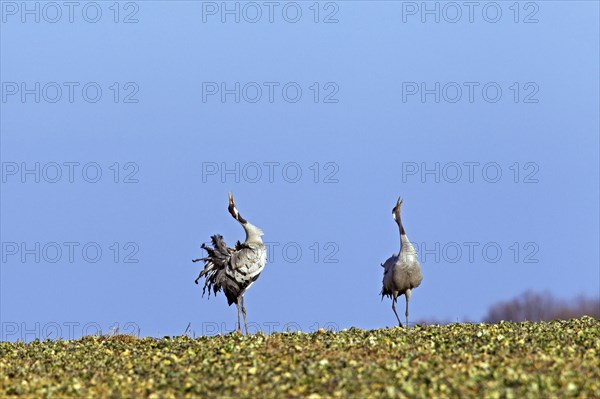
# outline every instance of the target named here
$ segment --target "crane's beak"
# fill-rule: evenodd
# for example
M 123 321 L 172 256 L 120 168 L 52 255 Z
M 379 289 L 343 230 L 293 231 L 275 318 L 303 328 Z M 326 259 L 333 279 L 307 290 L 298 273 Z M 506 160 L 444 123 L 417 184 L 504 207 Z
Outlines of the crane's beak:
M 231 192 L 229 192 L 228 195 L 229 202 L 228 209 L 229 213 L 236 219 L 238 218 L 238 214 L 239 214 L 235 206 L 235 204 L 233 196 Z

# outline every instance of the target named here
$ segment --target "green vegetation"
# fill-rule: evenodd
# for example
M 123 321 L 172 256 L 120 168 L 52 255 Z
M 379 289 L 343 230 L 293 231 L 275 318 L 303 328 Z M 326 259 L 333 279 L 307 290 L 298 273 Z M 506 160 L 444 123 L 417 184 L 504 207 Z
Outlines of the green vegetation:
M 72 341 L 37 341 L 30 343 L 0 343 L 0 397 L 142 397 L 158 398 L 193 397 L 277 398 L 290 397 L 326 398 L 333 397 L 423 397 L 532 398 L 579 397 L 600 398 L 600 321 L 589 317 L 569 321 L 486 324 L 456 324 L 445 326 L 414 327 L 408 331 L 398 328 L 369 331 L 352 329 L 336 333 L 321 330 L 315 333 L 287 333 L 245 336 L 235 335 L 197 338 L 181 337 L 170 339 L 139 339 L 130 336 L 90 337 Z

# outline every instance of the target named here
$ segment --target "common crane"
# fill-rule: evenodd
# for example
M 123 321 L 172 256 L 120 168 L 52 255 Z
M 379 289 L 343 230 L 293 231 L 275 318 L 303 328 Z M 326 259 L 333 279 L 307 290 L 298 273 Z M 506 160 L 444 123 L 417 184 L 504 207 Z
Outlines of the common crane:
M 208 297 L 213 289 L 214 295 L 222 289 L 230 306 L 235 302 L 238 312 L 238 333 L 241 333 L 240 309 L 243 315 L 246 335 L 249 333 L 246 318 L 246 310 L 244 304 L 244 294 L 257 279 L 264 268 L 267 260 L 267 252 L 261 237 L 263 233 L 261 229 L 251 224 L 241 216 L 236 207 L 233 196 L 230 192 L 228 209 L 233 218 L 239 222 L 245 231 L 247 237 L 243 243 L 237 242 L 234 248 L 227 247 L 221 235 L 215 235 L 211 236 L 212 247 L 202 244 L 201 248 L 207 250 L 207 257 L 193 260 L 193 262 L 204 261 L 204 268 L 195 281 L 197 285 L 200 278 L 205 277 L 205 283 L 203 289 L 203 295 L 208 288 Z
M 406 311 L 405 313 L 407 329 L 408 327 L 409 303 L 412 290 L 420 285 L 422 278 L 421 269 L 417 257 L 417 253 L 405 234 L 401 219 L 401 207 L 403 200 L 399 197 L 396 204 L 392 211 L 393 217 L 399 227 L 400 235 L 400 243 L 401 249 L 399 255 L 394 254 L 382 264 L 384 269 L 383 286 L 381 293 L 382 297 L 387 296 L 392 299 L 392 308 L 401 328 L 402 324 L 396 310 L 396 306 L 397 298 L 404 294 L 406 301 Z

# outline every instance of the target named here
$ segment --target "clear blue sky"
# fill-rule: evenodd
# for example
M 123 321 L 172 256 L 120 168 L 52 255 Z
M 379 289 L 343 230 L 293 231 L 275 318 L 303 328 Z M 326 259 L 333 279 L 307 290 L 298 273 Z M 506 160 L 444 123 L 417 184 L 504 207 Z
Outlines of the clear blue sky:
M 70 324 L 78 336 L 86 324 L 97 323 L 104 332 L 115 323 L 134 322 L 146 336 L 181 334 L 189 323 L 196 334 L 233 329 L 237 314 L 222 295 L 206 300 L 194 282 L 201 265 L 190 260 L 201 256 L 200 244 L 220 232 L 231 245 L 244 233 L 227 212 L 227 191 L 235 193 L 241 215 L 265 231 L 264 239 L 272 244 L 272 261 L 246 296 L 249 321 L 281 331 L 286 322 L 307 330 L 320 326 L 379 328 L 395 324 L 389 301 L 380 301 L 382 262 L 399 249 L 399 234 L 390 212 L 399 194 L 405 199 L 404 220 L 408 237 L 420 247 L 424 280 L 411 299 L 411 320 L 480 320 L 490 305 L 528 290 L 549 291 L 560 298 L 599 294 L 599 50 L 598 3 L 593 1 L 520 3 L 518 16 L 512 2 L 498 2 L 502 13 L 495 24 L 496 9 L 475 8 L 469 23 L 469 9 L 454 10 L 440 3 L 440 22 L 420 10 L 421 2 L 320 2 L 317 24 L 313 2 L 299 2 L 301 20 L 292 24 L 297 9 L 282 2 L 273 11 L 273 24 L 266 5 L 259 11 L 240 2 L 240 24 L 230 14 L 222 24 L 220 2 L 121 2 L 118 17 L 112 2 L 97 2 L 102 13 L 98 23 L 87 22 L 82 15 L 84 2 L 72 10 L 40 7 L 39 24 L 15 2 L 2 2 L 1 38 L 1 149 L 2 171 L 1 214 L 1 315 L 3 339 L 39 336 L 56 322 L 65 338 Z M 239 104 L 232 93 L 220 99 L 221 81 L 231 90 L 240 82 Z M 234 172 L 221 176 L 222 167 L 233 169 L 239 163 L 239 183 Z M 34 173 L 23 175 L 23 167 L 34 170 L 39 162 L 39 184 Z M 85 18 L 93 21 L 97 9 L 87 6 Z M 98 86 L 103 92 L 97 102 L 91 102 Z M 421 101 L 421 82 L 429 92 Z M 93 264 L 97 246 L 103 253 Z M 303 95 L 292 103 L 299 86 Z M 503 94 L 493 103 L 498 86 Z

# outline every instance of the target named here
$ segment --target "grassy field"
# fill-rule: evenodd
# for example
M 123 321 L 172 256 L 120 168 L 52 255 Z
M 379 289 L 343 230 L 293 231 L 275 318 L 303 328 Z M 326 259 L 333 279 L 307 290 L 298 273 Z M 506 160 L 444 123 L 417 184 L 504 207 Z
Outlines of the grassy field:
M 273 398 L 296 397 L 320 398 L 339 397 L 418 397 L 535 398 L 576 397 L 600 398 L 600 321 L 586 317 L 577 320 L 543 323 L 457 324 L 445 326 L 414 327 L 408 331 L 399 328 L 368 331 L 351 329 L 338 332 L 259 334 L 248 336 L 233 335 L 197 338 L 177 337 L 170 339 L 139 339 L 129 336 L 91 337 L 70 341 L 37 341 L 30 343 L 0 343 L 0 397 L 148 397 L 153 398 L 198 397 Z

